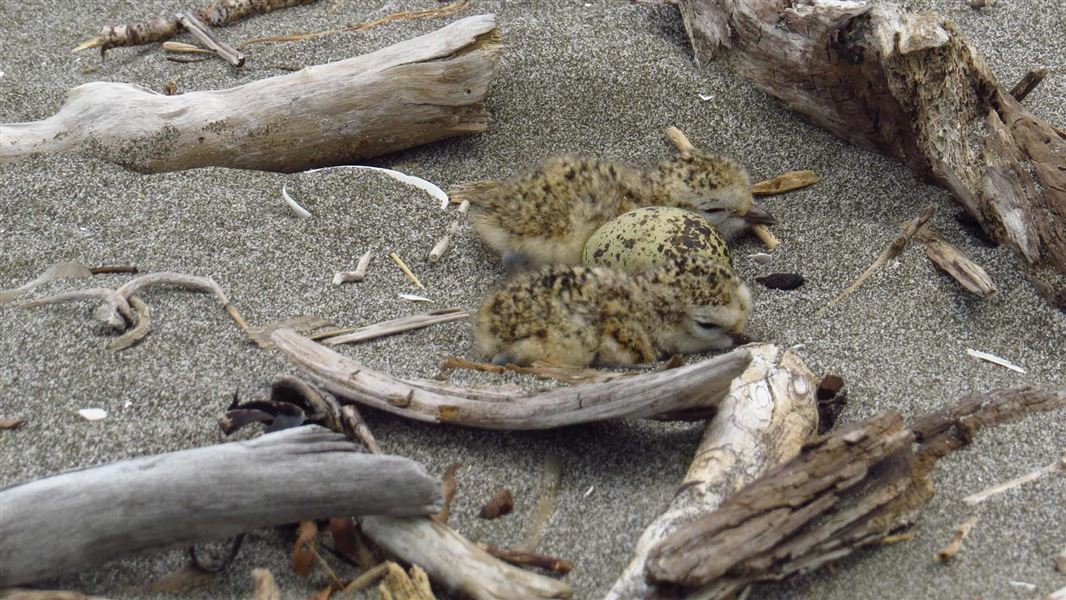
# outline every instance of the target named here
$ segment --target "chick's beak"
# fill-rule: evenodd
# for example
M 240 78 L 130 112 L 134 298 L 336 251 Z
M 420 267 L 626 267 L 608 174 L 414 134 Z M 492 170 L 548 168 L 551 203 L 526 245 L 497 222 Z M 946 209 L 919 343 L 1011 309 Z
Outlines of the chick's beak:
M 768 212 L 762 208 L 753 204 L 746 213 L 742 217 L 747 223 L 752 224 L 771 225 L 776 224 L 776 219 Z

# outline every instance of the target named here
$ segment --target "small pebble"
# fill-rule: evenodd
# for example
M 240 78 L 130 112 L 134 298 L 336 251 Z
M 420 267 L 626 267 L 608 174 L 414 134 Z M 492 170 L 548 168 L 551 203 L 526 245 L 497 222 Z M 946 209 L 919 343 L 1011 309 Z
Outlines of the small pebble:
M 804 284 L 805 280 L 801 275 L 793 273 L 775 273 L 761 277 L 757 277 L 756 281 L 762 284 L 769 289 L 790 290 L 796 289 Z

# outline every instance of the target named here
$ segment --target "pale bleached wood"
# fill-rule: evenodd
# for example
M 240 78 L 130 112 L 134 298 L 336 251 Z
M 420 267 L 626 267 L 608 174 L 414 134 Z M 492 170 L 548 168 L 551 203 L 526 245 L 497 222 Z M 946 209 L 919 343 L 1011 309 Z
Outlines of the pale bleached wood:
M 85 569 L 122 556 L 232 536 L 256 528 L 343 515 L 427 515 L 440 510 L 440 483 L 419 464 L 404 457 L 366 454 L 341 435 L 316 426 L 307 426 L 265 435 L 255 439 L 121 461 L 87 469 L 68 472 L 0 490 L 0 586 L 18 585 Z
M 1034 285 L 1056 306 L 1066 308 L 1066 137 L 1054 126 L 1029 112 L 995 79 L 977 48 L 948 20 L 933 13 L 911 13 L 895 3 L 827 0 L 678 0 L 684 24 L 699 61 L 722 56 L 734 70 L 817 125 L 854 144 L 899 158 L 920 177 L 946 186 L 991 237 L 1014 248 Z
M 637 544 L 635 556 L 606 596 L 607 600 L 633 600 L 652 597 L 657 593 L 645 580 L 644 571 L 648 554 L 657 544 L 686 523 L 713 511 L 724 499 L 780 464 L 797 456 L 804 443 L 817 432 L 818 420 L 815 376 L 794 353 L 771 344 L 748 346 L 753 359 L 747 369 L 733 381 L 730 393 L 719 403 L 717 413 L 708 423 L 702 439 L 679 490 L 665 511 L 646 528 Z
M 465 18 L 436 31 L 365 55 L 306 68 L 294 73 L 260 80 L 229 89 L 162 95 L 136 85 L 95 81 L 72 89 L 58 113 L 42 121 L 0 125 L 0 163 L 36 156 L 66 152 L 86 153 L 144 172 L 161 172 L 208 166 L 218 166 L 291 172 L 361 160 L 441 139 L 486 130 L 490 118 L 483 103 L 498 62 L 499 47 L 493 14 Z
M 615 418 L 643 418 L 700 407 L 713 407 L 729 390 L 730 382 L 744 370 L 750 361 L 750 354 L 743 348 L 700 362 L 665 371 L 649 373 L 607 382 L 577 385 L 534 394 L 485 392 L 475 389 L 459 391 L 398 379 L 374 370 L 290 330 L 282 329 L 271 334 L 271 339 L 292 363 L 314 377 L 330 392 L 366 405 L 416 420 L 495 429 L 544 429 Z
M 545 599 L 570 598 L 573 593 L 569 585 L 563 582 L 514 567 L 493 557 L 446 526 L 429 518 L 399 518 L 384 516 L 368 516 L 360 519 L 363 532 L 381 548 L 406 562 L 422 567 L 434 582 L 461 596 L 481 600 Z

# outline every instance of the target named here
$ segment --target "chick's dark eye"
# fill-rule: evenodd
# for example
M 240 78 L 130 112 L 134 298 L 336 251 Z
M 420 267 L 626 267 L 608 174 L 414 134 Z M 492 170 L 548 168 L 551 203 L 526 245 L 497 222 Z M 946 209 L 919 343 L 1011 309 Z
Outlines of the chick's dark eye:
M 719 327 L 717 324 L 709 322 L 704 322 L 696 321 L 697 325 L 705 329 L 714 329 Z

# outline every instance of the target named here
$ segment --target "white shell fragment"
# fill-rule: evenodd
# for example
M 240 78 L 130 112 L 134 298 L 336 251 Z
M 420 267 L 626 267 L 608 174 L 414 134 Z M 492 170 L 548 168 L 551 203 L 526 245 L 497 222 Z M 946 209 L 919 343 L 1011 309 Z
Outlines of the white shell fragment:
M 305 171 L 305 173 L 311 173 L 333 169 L 349 168 L 374 171 L 383 173 L 410 186 L 420 189 L 437 199 L 441 201 L 441 209 L 446 209 L 450 202 L 448 195 L 438 186 L 428 181 L 421 178 L 390 169 L 361 165 L 338 165 L 340 166 L 327 167 Z
M 425 297 L 412 294 L 405 293 L 401 293 L 397 295 L 402 299 L 408 300 L 414 302 L 421 302 L 430 303 L 433 301 L 430 299 Z
M 287 192 L 287 183 L 283 184 L 282 195 L 288 205 L 299 218 L 303 219 L 311 217 L 313 215 L 297 203 L 293 199 Z
M 714 96 L 712 95 L 698 94 L 698 96 L 700 100 L 705 102 L 710 100 L 714 98 Z
M 91 421 L 96 421 L 104 419 L 109 415 L 105 410 L 97 408 L 78 409 L 79 415 L 86 420 Z
M 769 263 L 772 259 L 772 255 L 765 253 L 754 253 L 749 256 L 756 262 L 760 264 L 765 264 Z
M 1027 370 L 1019 366 L 1014 364 L 1007 360 L 992 354 L 967 348 L 966 353 L 972 357 L 992 363 L 1023 374 L 1027 374 Z

